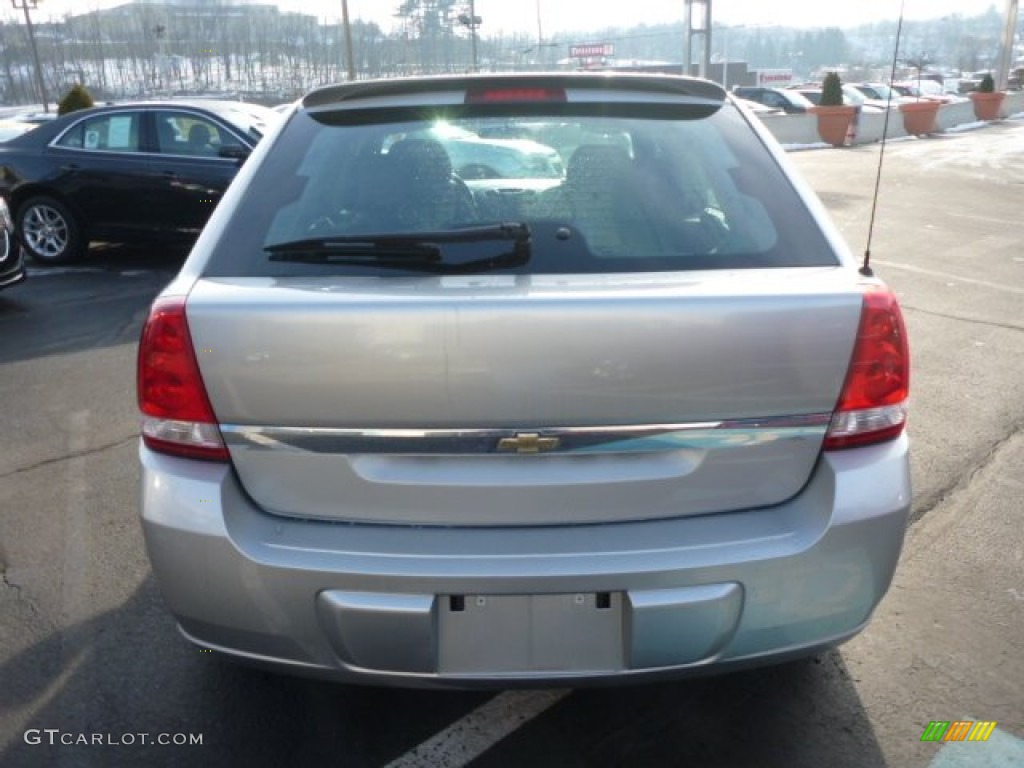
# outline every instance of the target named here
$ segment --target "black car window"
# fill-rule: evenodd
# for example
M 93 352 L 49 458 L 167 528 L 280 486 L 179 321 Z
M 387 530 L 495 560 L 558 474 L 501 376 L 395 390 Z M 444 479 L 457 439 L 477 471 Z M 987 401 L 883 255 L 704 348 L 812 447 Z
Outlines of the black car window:
M 374 236 L 396 234 L 430 239 L 431 233 L 520 221 L 533 232 L 530 263 L 512 268 L 523 273 L 592 273 L 833 265 L 838 261 L 784 173 L 736 109 L 681 106 L 669 112 L 632 104 L 611 115 L 603 105 L 559 105 L 546 114 L 535 108 L 527 114 L 492 116 L 466 105 L 432 118 L 421 110 L 378 113 L 361 120 L 346 114 L 316 116 L 298 112 L 279 136 L 226 223 L 205 272 L 211 276 L 276 276 L 320 273 L 393 275 L 395 265 L 290 263 L 268 258 L 267 247 L 316 239 L 374 242 Z M 479 259 L 499 250 L 494 243 L 445 241 L 442 257 L 454 261 Z M 509 169 L 496 157 L 514 154 L 517 168 Z
M 140 148 L 140 112 L 117 112 L 84 119 L 63 134 L 56 143 L 59 147 L 112 152 L 138 152 Z
M 161 110 L 155 113 L 155 120 L 158 151 L 163 154 L 205 157 L 216 157 L 222 148 L 244 148 L 244 144 L 227 130 L 213 121 L 197 113 L 181 111 Z

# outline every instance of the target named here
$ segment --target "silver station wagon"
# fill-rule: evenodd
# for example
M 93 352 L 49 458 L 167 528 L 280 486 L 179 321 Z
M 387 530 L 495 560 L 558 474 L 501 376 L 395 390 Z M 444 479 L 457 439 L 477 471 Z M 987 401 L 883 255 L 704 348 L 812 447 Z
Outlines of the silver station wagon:
M 176 279 L 155 300 L 138 349 L 143 529 L 156 580 L 185 637 L 204 648 L 293 672 L 373 684 L 461 686 L 651 680 L 797 658 L 836 645 L 864 628 L 890 584 L 901 548 L 911 499 L 906 422 L 910 363 L 905 329 L 895 295 L 856 262 L 819 203 L 757 120 L 712 82 L 672 76 L 574 74 L 435 77 L 356 82 L 314 90 L 261 142 L 228 190 Z

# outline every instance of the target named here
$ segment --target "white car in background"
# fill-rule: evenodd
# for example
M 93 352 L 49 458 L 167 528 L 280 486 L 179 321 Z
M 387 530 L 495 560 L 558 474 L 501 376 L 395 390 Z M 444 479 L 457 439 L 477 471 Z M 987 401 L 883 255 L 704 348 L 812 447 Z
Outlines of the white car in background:
M 35 124 L 14 119 L 7 118 L 5 119 L 0 119 L 0 142 L 3 142 L 32 130 L 37 126 Z
M 892 85 L 893 89 L 902 94 L 917 100 L 926 99 L 948 103 L 967 101 L 967 97 L 949 92 L 939 83 L 930 79 L 921 79 L 919 80 L 897 82 Z

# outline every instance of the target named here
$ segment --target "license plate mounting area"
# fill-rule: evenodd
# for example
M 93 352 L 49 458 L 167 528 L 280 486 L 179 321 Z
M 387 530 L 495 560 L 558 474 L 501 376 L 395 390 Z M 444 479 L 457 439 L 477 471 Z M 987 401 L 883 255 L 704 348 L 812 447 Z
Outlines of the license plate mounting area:
M 616 671 L 624 669 L 623 614 L 621 593 L 611 592 L 526 595 L 448 595 L 440 597 L 438 608 L 438 672 L 443 675 L 519 675 L 533 673 L 557 673 L 574 674 Z

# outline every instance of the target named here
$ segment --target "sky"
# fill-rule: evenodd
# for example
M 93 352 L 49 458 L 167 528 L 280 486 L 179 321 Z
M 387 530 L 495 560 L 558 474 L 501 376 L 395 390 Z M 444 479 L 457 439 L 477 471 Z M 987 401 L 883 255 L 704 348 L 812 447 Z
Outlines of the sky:
M 956 13 L 967 16 L 982 13 L 994 6 L 1001 14 L 1007 5 L 1005 0 L 831 0 L 815 3 L 804 0 L 713 0 L 713 24 L 756 26 L 832 26 L 849 27 L 868 22 L 898 18 L 902 1 L 905 5 L 905 19 L 937 18 Z M 538 12 L 544 37 L 555 34 L 582 31 L 595 31 L 614 26 L 631 26 L 638 23 L 652 24 L 682 21 L 685 5 L 684 0 L 630 0 L 623 2 L 608 0 L 475 0 L 475 13 L 483 19 L 480 35 L 517 32 L 536 35 Z M 124 4 L 127 0 L 38 0 L 38 8 L 32 16 L 38 20 Z M 399 0 L 348 0 L 350 18 L 376 21 L 386 31 L 391 29 Z M 327 19 L 340 16 L 341 0 L 280 0 L 276 4 L 283 10 L 311 13 Z M 8 3 L 4 3 L 6 19 L 15 13 Z

